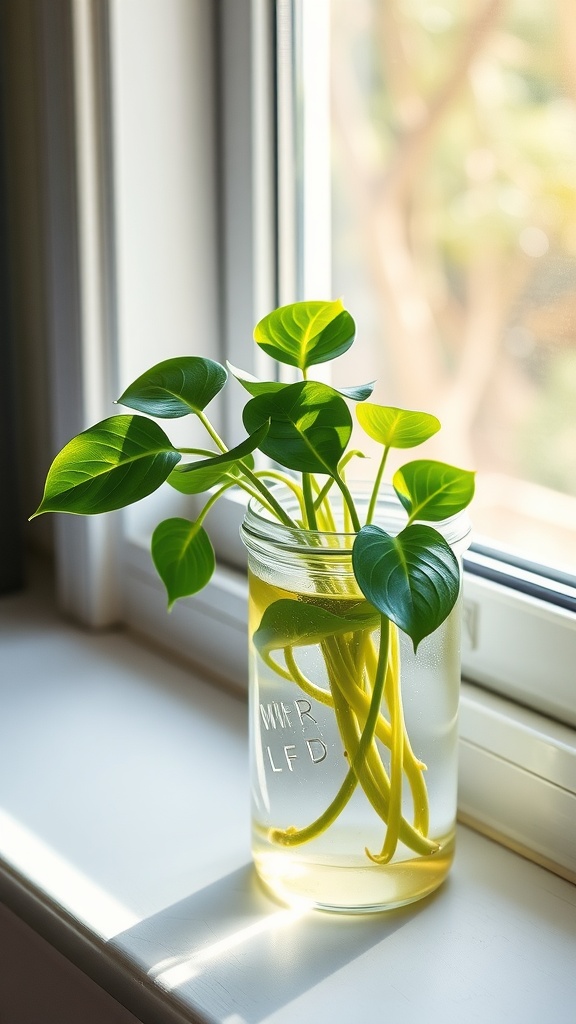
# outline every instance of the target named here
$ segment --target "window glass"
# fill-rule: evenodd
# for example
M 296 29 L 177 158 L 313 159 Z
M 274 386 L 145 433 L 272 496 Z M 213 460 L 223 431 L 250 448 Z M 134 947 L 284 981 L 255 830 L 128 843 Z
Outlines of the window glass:
M 571 3 L 532 0 L 333 0 L 296 8 L 296 35 L 300 34 L 301 83 L 318 72 L 308 7 L 323 8 L 330 47 L 326 112 L 330 126 L 330 162 L 332 295 L 342 297 L 358 322 L 359 338 L 350 363 L 345 357 L 334 366 L 335 382 L 357 383 L 378 378 L 374 401 L 435 412 L 444 430 L 427 445 L 426 455 L 478 470 L 477 491 L 473 514 L 476 537 L 483 543 L 576 574 L 576 25 Z M 302 240 L 311 248 L 305 219 L 315 217 L 312 195 L 307 209 L 304 179 Z M 316 233 L 317 262 L 325 258 L 325 241 Z M 305 114 L 302 137 L 315 137 Z M 325 50 L 317 35 L 318 54 Z

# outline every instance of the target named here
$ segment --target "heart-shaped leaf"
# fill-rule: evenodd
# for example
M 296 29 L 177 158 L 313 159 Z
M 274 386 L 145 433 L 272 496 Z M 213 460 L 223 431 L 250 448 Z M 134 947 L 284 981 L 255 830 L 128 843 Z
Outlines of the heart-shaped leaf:
M 386 447 L 401 448 L 411 448 L 423 443 L 440 429 L 441 424 L 435 416 L 425 413 L 377 405 L 370 402 L 357 407 L 357 418 L 364 431 L 372 438 Z
M 259 626 L 253 636 L 253 642 L 262 657 L 276 650 L 320 644 L 325 638 L 359 630 L 376 628 L 379 623 L 379 615 L 363 601 L 353 614 L 339 616 L 321 607 L 304 602 L 290 599 L 280 599 L 269 606 L 264 613 Z
M 371 525 L 363 527 L 355 539 L 352 556 L 355 576 L 359 586 L 367 600 L 412 638 L 415 652 L 421 641 L 439 627 L 453 608 L 459 594 L 459 565 L 452 549 L 440 534 L 432 527 L 416 524 L 407 527 L 394 538 L 377 526 Z
M 393 485 L 399 499 L 408 513 L 411 520 L 421 519 L 437 522 L 456 514 L 464 509 L 470 502 L 474 494 L 474 473 L 440 462 L 429 460 L 415 460 L 399 469 L 393 477 Z
M 348 350 L 354 341 L 355 331 L 355 322 L 339 299 L 333 302 L 311 301 L 299 302 L 278 308 L 262 319 L 255 328 L 254 339 L 262 349 L 275 359 L 304 371 L 310 366 L 332 360 Z
M 167 418 L 177 418 L 188 414 L 201 412 L 224 386 L 227 379 L 227 371 L 222 365 L 208 358 L 188 356 L 169 359 L 157 364 L 143 374 L 129 386 L 118 400 L 118 403 L 156 417 Z
M 124 507 L 150 494 L 163 483 L 181 457 L 158 424 L 142 416 L 122 415 L 109 418 L 89 428 L 72 439 L 56 457 L 48 473 L 43 498 L 35 516 L 45 512 L 66 512 L 85 515 L 97 514 Z
M 251 434 L 270 419 L 270 429 L 260 447 L 263 452 L 282 465 L 298 472 L 304 472 L 336 475 L 338 463 L 348 443 L 352 428 L 351 416 L 344 399 L 331 388 L 324 384 L 312 381 L 301 381 L 285 387 L 277 394 L 264 394 L 252 399 L 246 406 L 243 412 L 244 426 Z
M 261 381 L 246 371 L 240 369 L 227 361 L 227 366 L 230 372 L 246 391 L 254 397 L 263 394 L 279 392 L 287 385 L 277 381 Z
M 213 548 L 207 533 L 199 523 L 180 518 L 171 518 L 160 523 L 154 531 L 151 543 L 151 551 L 154 564 L 166 587 L 168 598 L 169 610 L 177 599 L 197 593 L 209 582 L 215 567 L 215 557 Z
M 199 460 L 176 467 L 169 476 L 168 481 L 175 489 L 184 494 L 197 494 L 209 489 L 230 474 L 237 475 L 234 470 L 240 471 L 239 462 L 248 457 L 261 443 L 270 428 L 268 421 L 233 449 L 212 458 Z

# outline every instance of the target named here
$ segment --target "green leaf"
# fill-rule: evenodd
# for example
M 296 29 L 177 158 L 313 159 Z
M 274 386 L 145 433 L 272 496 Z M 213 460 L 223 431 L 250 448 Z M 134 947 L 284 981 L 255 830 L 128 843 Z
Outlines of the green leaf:
M 227 366 L 230 372 L 241 385 L 254 397 L 263 394 L 278 392 L 288 385 L 277 381 L 261 381 L 246 371 L 240 369 L 227 361 Z
M 86 515 L 97 514 L 124 507 L 150 494 L 162 484 L 181 457 L 161 428 L 151 420 L 140 416 L 122 415 L 109 418 L 89 428 L 72 439 L 56 457 L 48 473 L 42 501 L 34 516 L 47 512 L 65 512 Z
M 142 375 L 129 386 L 118 400 L 118 403 L 156 417 L 167 418 L 177 418 L 188 414 L 201 412 L 225 385 L 227 378 L 227 371 L 222 365 L 208 358 L 189 356 L 167 359 L 157 364 Z
M 393 477 L 393 485 L 399 499 L 409 514 L 410 519 L 421 519 L 438 522 L 462 511 L 470 502 L 474 494 L 474 473 L 440 462 L 428 460 L 416 460 L 400 468 Z
M 407 527 L 394 538 L 377 526 L 371 525 L 363 527 L 355 539 L 352 555 L 354 573 L 359 586 L 367 600 L 412 638 L 415 652 L 421 641 L 439 627 L 453 608 L 459 594 L 459 565 L 451 547 L 437 531 L 430 526 L 415 524 Z
M 238 382 L 254 397 L 261 394 L 274 393 L 284 389 L 287 385 L 277 381 L 261 381 L 249 373 L 234 366 L 227 360 L 227 367 Z M 363 402 L 372 394 L 376 381 L 372 381 L 362 385 L 354 386 L 333 388 L 344 397 L 357 402 Z
M 199 460 L 176 467 L 169 476 L 168 481 L 175 489 L 184 494 L 197 494 L 209 489 L 228 475 L 240 475 L 240 460 L 246 459 L 261 443 L 270 428 L 268 421 L 237 446 L 224 453 L 208 459 Z
M 258 323 L 254 331 L 254 339 L 261 348 L 275 359 L 304 371 L 310 366 L 332 360 L 348 350 L 354 341 L 356 324 L 339 299 L 333 302 L 312 301 L 300 302 L 280 307 L 269 314 Z
M 154 531 L 151 543 L 151 551 L 154 564 L 166 587 L 169 610 L 176 600 L 196 593 L 208 583 L 214 571 L 215 565 L 215 557 L 213 548 L 207 533 L 199 523 L 181 518 L 173 518 L 161 522 Z
M 382 406 L 371 403 L 365 403 L 357 408 L 357 418 L 364 431 L 372 438 L 384 446 L 396 448 L 410 448 L 419 445 L 435 434 L 441 427 L 440 421 L 434 416 L 426 413 L 406 410 L 398 408 Z
M 341 395 L 356 402 L 364 402 L 372 394 L 376 381 L 372 381 L 362 385 L 346 387 L 339 387 L 334 389 Z
M 321 607 L 291 599 L 280 599 L 269 606 L 264 613 L 259 626 L 253 636 L 254 645 L 262 656 L 266 656 L 273 651 L 287 648 L 300 647 L 318 644 L 328 637 L 365 629 L 375 629 L 379 624 L 379 615 L 362 601 L 360 608 L 346 616 L 339 616 Z
M 243 421 L 246 429 L 250 434 L 270 419 L 270 429 L 260 447 L 264 453 L 284 466 L 297 471 L 336 475 L 338 463 L 348 443 L 352 429 L 352 422 L 349 410 L 343 398 L 327 385 L 312 381 L 301 381 L 285 387 L 277 394 L 264 394 L 252 399 L 243 410 Z
M 242 476 L 241 467 L 233 464 L 228 467 L 202 469 L 198 462 L 198 470 L 191 474 L 179 472 L 180 467 L 176 467 L 168 477 L 167 483 L 180 493 L 189 495 L 203 493 L 227 479 L 234 478 L 240 480 Z M 250 470 L 254 470 L 254 459 L 250 456 L 246 456 L 243 462 Z

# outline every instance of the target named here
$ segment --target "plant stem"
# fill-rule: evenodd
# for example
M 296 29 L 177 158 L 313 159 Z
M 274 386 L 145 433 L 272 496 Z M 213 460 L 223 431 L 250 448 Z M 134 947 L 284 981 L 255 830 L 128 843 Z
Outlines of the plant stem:
M 222 453 L 227 452 L 228 450 L 227 446 L 218 434 L 203 411 L 199 411 L 197 414 L 200 420 L 212 439 Z
M 330 477 L 327 482 L 319 491 L 315 499 L 315 508 L 318 509 L 325 499 L 334 482 L 334 478 Z
M 209 511 L 225 491 L 235 484 L 236 480 L 231 480 L 222 486 L 213 494 L 211 496 L 202 509 L 196 520 L 197 525 L 201 525 Z
M 256 474 L 252 471 L 243 462 L 239 462 L 242 472 L 250 482 L 255 489 L 265 498 L 266 502 L 271 508 L 280 521 L 286 526 L 292 529 L 298 529 L 297 525 L 287 514 L 268 488 L 264 485 Z
M 374 514 L 378 498 L 379 490 L 390 448 L 390 446 L 385 446 L 381 461 L 377 472 L 371 496 L 366 519 L 366 525 L 372 524 Z
M 266 503 L 273 511 L 282 523 L 290 528 L 297 528 L 297 524 L 285 513 L 282 507 L 276 500 L 269 490 L 248 467 L 244 462 L 240 461 L 241 470 L 255 489 L 266 499 Z M 229 450 L 224 442 L 203 412 L 199 411 L 197 414 L 203 425 L 221 452 L 225 453 Z
M 344 499 L 345 505 L 349 512 L 354 532 L 360 532 L 361 526 L 351 493 L 344 480 L 337 474 L 335 474 L 334 478 L 337 484 L 340 489 Z
M 182 454 L 194 454 L 201 455 L 209 457 L 213 457 L 219 454 L 216 451 L 202 448 L 189 448 L 184 447 L 175 449 Z
M 366 849 L 367 855 L 375 862 L 381 864 L 388 863 L 394 855 L 398 842 L 402 817 L 402 774 L 404 723 L 400 679 L 400 671 L 393 671 L 389 677 L 391 681 L 391 691 L 388 699 L 390 714 L 392 734 L 390 773 L 390 797 L 387 827 L 383 848 L 379 855 L 373 855 Z
M 273 516 L 275 515 L 275 511 L 267 501 L 263 494 L 261 493 L 240 477 L 233 477 L 233 483 L 235 484 L 252 497 L 259 501 L 269 512 Z
M 413 823 L 415 828 L 423 835 L 427 835 L 429 828 L 429 803 L 426 785 L 423 774 L 427 766 L 414 754 L 405 725 L 403 725 L 403 766 L 411 791 L 414 813 Z M 393 676 L 400 676 L 401 669 L 398 632 L 398 628 L 391 623 L 390 632 L 390 654 L 385 687 L 385 694 L 389 702 L 392 698 L 388 696 L 393 688 L 392 681 Z M 376 655 L 371 639 L 366 647 L 367 662 L 371 662 L 372 670 L 368 664 L 368 673 L 375 671 Z M 388 739 L 383 741 L 391 748 L 391 735 L 390 724 L 386 722 L 387 729 L 389 730 Z M 382 735 L 378 733 L 379 738 L 383 739 Z
M 268 478 L 280 481 L 294 493 L 300 505 L 302 511 L 304 511 L 302 488 L 298 486 L 295 480 L 288 475 L 272 469 L 255 470 L 255 475 L 261 479 Z
M 319 528 L 325 533 L 337 533 L 337 529 L 330 504 L 326 498 L 327 490 L 333 483 L 333 479 L 329 477 L 328 484 L 321 488 L 316 479 L 312 474 L 311 479 L 312 486 L 315 494 L 314 501 L 314 508 L 317 513 Z
M 286 677 L 296 682 L 304 693 L 321 703 L 334 708 L 334 702 L 331 694 L 317 686 L 302 673 L 295 660 L 292 648 L 286 647 L 283 652 L 289 672 L 286 672 Z M 268 665 L 272 661 L 274 668 L 278 671 L 279 666 L 271 659 L 266 659 Z
M 318 531 L 318 526 L 312 490 L 310 473 L 302 473 L 302 485 L 306 515 L 306 526 L 308 530 Z

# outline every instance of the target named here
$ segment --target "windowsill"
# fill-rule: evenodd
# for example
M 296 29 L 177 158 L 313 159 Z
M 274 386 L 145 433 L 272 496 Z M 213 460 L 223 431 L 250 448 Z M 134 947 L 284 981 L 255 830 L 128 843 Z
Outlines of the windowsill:
M 328 1019 L 336 1023 L 365 1016 L 385 1000 L 387 1016 L 434 1024 L 453 1019 L 502 1021 L 519 1020 L 570 1019 L 575 995 L 571 941 L 576 925 L 576 887 L 461 825 L 455 866 L 445 887 L 419 904 L 389 914 L 343 918 L 315 913 L 299 918 L 270 901 L 259 889 L 250 867 L 245 712 L 243 699 L 213 688 L 124 633 L 90 634 L 60 620 L 45 595 L 30 593 L 2 599 L 0 791 L 0 897 L 137 1016 L 159 1022 L 209 1019 L 229 1023 Z

